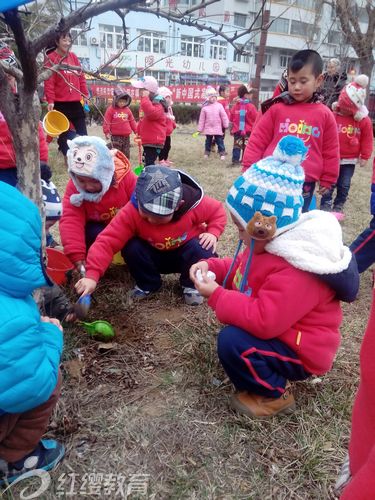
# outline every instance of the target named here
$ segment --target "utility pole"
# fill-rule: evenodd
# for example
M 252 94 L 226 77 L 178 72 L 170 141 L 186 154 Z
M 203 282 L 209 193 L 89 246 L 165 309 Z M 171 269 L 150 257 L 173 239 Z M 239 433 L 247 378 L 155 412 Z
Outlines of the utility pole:
M 255 99 L 254 97 L 253 103 L 257 108 L 259 104 L 259 95 L 260 89 L 261 79 L 260 75 L 263 67 L 263 63 L 265 50 L 267 39 L 268 26 L 270 17 L 270 10 L 265 10 L 264 13 L 262 23 L 260 40 L 259 49 L 257 57 L 256 73 L 255 75 L 254 86 L 256 90 Z

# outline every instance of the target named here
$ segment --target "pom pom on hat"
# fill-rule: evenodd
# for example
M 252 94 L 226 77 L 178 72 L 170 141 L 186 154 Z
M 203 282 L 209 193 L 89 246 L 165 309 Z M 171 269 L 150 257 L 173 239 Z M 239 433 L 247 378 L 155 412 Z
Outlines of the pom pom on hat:
M 359 121 L 368 115 L 368 110 L 364 104 L 366 97 L 366 87 L 368 86 L 369 80 L 367 76 L 363 74 L 356 76 L 354 81 L 346 85 L 342 90 L 339 97 L 337 106 L 335 106 L 335 110 L 339 112 L 341 110 L 351 113 L 356 121 Z
M 226 204 L 232 214 L 245 229 L 257 211 L 267 217 L 276 216 L 276 235 L 288 229 L 297 222 L 302 212 L 303 203 L 302 190 L 305 176 L 301 163 L 306 157 L 308 149 L 300 138 L 292 136 L 285 136 L 279 142 L 272 156 L 263 159 L 253 165 L 236 179 L 226 198 Z

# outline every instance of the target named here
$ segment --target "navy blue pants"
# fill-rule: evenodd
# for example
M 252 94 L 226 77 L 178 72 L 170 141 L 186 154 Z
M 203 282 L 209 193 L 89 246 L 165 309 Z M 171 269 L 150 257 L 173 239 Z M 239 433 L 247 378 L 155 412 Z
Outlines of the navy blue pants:
M 207 259 L 217 255 L 212 253 L 212 250 L 205 250 L 199 243 L 198 238 L 194 238 L 174 250 L 163 251 L 155 248 L 142 239 L 136 238 L 132 238 L 125 246 L 122 251 L 122 255 L 128 266 L 130 272 L 138 287 L 145 291 L 157 291 L 162 285 L 161 274 L 180 273 L 180 283 L 182 287 L 188 287 L 195 288 L 189 277 L 189 271 L 191 266 L 198 261 L 202 259 Z
M 370 222 L 369 227 L 364 230 L 354 241 L 350 246 L 350 249 L 353 253 L 356 259 L 359 273 L 363 272 L 371 265 L 375 262 L 375 215 Z
M 338 179 L 336 184 L 332 186 L 326 194 L 322 196 L 321 201 L 321 209 L 328 208 L 332 208 L 332 202 L 333 204 L 333 208 L 342 209 L 347 199 L 349 192 L 351 184 L 351 180 L 354 173 L 355 168 L 355 164 L 344 164 L 340 166 L 340 171 Z M 336 196 L 334 202 L 332 200 L 333 194 L 336 188 Z
M 86 246 L 87 250 L 88 250 L 90 246 L 94 243 L 98 235 L 103 231 L 106 226 L 104 223 L 94 221 L 90 221 L 86 223 L 85 230 L 85 234 Z
M 84 111 L 82 105 L 80 101 L 74 101 L 66 102 L 56 101 L 54 104 L 54 109 L 63 113 L 73 125 L 75 130 L 75 133 L 70 130 L 59 135 L 57 142 L 60 150 L 65 157 L 69 148 L 66 141 L 75 137 L 75 135 L 87 135 L 87 130 L 85 116 Z
M 293 350 L 277 339 L 267 340 L 262 340 L 239 328 L 232 326 L 227 326 L 219 332 L 218 343 L 218 356 L 224 369 L 237 390 L 274 398 L 278 398 L 284 392 L 287 380 L 303 380 L 311 376 L 304 369 L 302 364 Z
M 219 154 L 224 154 L 225 152 L 224 140 L 223 135 L 206 135 L 205 146 L 205 153 L 209 155 L 211 151 L 211 147 L 214 138 L 216 145 L 217 145 Z
M 147 146 L 143 146 L 143 162 L 145 166 L 152 165 L 154 165 L 162 149 L 161 147 L 157 148 L 158 147 Z

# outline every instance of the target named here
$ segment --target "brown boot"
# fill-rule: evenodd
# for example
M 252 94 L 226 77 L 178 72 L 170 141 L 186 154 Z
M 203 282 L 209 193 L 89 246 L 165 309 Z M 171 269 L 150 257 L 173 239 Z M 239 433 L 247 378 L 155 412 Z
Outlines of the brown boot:
M 264 417 L 270 417 L 279 414 L 284 413 L 284 414 L 293 412 L 295 408 L 295 400 L 290 388 L 288 386 L 282 396 L 278 398 L 270 398 L 246 392 L 246 391 L 233 394 L 231 400 L 231 406 L 241 413 L 251 417 L 259 418 Z

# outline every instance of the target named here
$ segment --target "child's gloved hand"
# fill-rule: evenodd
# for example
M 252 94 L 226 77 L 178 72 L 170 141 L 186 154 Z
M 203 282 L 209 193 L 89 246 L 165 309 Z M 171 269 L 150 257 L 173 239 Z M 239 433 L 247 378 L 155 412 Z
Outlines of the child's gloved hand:
M 82 278 L 75 284 L 75 288 L 78 294 L 82 297 L 93 293 L 96 288 L 97 284 L 98 283 L 94 280 L 89 278 Z
M 217 237 L 212 234 L 208 232 L 203 232 L 205 233 L 202 233 L 198 236 L 200 245 L 203 247 L 201 248 L 208 250 L 212 248 L 212 253 L 216 252 L 217 242 Z

